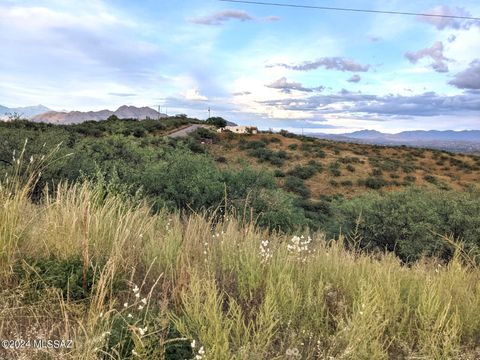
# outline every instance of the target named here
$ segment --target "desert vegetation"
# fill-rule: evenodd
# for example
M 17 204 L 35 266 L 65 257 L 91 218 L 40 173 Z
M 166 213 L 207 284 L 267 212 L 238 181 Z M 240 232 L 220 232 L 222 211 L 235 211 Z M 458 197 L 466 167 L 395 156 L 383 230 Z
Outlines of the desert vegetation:
M 341 144 L 305 139 L 289 133 L 240 136 L 199 131 L 182 140 L 163 136 L 173 129 L 183 126 L 190 120 L 181 118 L 160 125 L 111 119 L 112 126 L 96 123 L 61 127 L 20 121 L 1 125 L 0 160 L 0 283 L 0 333 L 2 338 L 73 339 L 74 347 L 63 349 L 0 350 L 0 358 L 53 359 L 295 359 L 477 359 L 480 355 L 480 271 L 479 267 L 480 229 L 480 191 L 473 180 L 477 158 L 419 150 L 360 146 L 349 152 Z M 458 180 L 450 180 L 440 170 L 432 173 L 433 182 L 420 170 L 446 161 L 456 164 Z M 395 151 L 406 160 L 383 159 L 381 154 Z M 317 193 L 320 180 L 336 192 Z M 209 145 L 201 144 L 206 137 L 214 140 Z M 410 173 L 401 169 L 413 162 Z M 246 155 L 237 159 L 232 153 Z M 285 161 L 275 164 L 276 157 Z

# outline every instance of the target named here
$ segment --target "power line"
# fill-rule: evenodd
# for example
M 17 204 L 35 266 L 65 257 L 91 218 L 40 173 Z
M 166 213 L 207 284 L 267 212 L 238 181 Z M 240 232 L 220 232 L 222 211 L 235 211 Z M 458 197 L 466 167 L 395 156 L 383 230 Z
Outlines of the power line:
M 480 21 L 480 18 L 476 17 L 460 16 L 452 15 L 430 14 L 420 13 L 406 12 L 394 11 L 372 10 L 365 9 L 347 8 L 334 7 L 316 6 L 311 5 L 289 4 L 276 3 L 255 1 L 239 0 L 218 0 L 223 2 L 238 3 L 255 5 L 274 6 L 280 7 L 299 8 L 311 9 L 336 11 L 353 12 L 370 13 L 389 14 L 399 15 L 431 17 L 444 18 L 459 19 Z

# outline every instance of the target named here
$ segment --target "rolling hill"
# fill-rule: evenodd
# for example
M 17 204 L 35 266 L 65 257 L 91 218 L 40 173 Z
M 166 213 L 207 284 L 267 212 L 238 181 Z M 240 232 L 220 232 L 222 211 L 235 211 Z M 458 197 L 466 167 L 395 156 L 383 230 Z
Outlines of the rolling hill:
M 348 197 L 353 197 L 369 190 L 399 190 L 410 185 L 442 188 L 465 189 L 478 183 L 480 176 L 480 157 L 469 154 L 461 154 L 438 150 L 416 148 L 404 146 L 381 146 L 365 144 L 357 144 L 300 136 L 289 133 L 278 134 L 264 133 L 256 135 L 246 135 L 222 134 L 217 142 L 210 146 L 209 151 L 213 154 L 220 166 L 232 166 L 244 162 L 258 168 L 274 171 L 280 185 L 290 190 L 301 194 L 302 186 L 298 180 L 294 185 L 290 184 L 292 177 L 300 178 L 306 187 L 305 194 L 309 193 L 312 199 L 319 199 L 323 197 L 340 195 Z

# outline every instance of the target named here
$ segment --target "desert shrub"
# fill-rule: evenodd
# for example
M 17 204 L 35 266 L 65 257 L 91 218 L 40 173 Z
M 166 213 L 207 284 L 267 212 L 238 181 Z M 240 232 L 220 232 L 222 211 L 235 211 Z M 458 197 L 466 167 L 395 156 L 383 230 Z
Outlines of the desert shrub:
M 147 193 L 155 198 L 156 208 L 160 208 L 165 205 L 171 208 L 184 209 L 190 208 L 196 210 L 213 207 L 217 206 L 221 201 L 224 191 L 224 187 L 220 170 L 216 167 L 212 159 L 204 155 L 199 155 L 180 150 L 176 150 L 166 154 L 162 162 L 150 167 L 148 172 L 143 175 L 143 184 Z
M 408 183 L 414 183 L 416 181 L 416 177 L 414 176 L 408 175 L 404 177 L 404 181 Z
M 44 259 L 29 259 L 25 262 L 16 264 L 14 270 L 15 275 L 23 282 L 30 284 L 32 290 L 36 292 L 42 292 L 49 288 L 54 288 L 60 290 L 65 299 L 69 298 L 76 301 L 83 300 L 90 296 L 93 287 L 99 276 L 91 266 L 86 270 L 85 285 L 83 282 L 83 260 L 79 257 L 74 257 L 66 259 L 51 258 Z M 36 294 L 32 293 L 33 297 Z
M 310 191 L 302 179 L 299 178 L 294 176 L 287 176 L 284 181 L 284 187 L 286 190 L 297 194 L 304 198 L 306 198 L 310 197 Z
M 389 174 L 390 178 L 394 179 L 398 179 L 401 177 L 396 173 L 391 173 Z
M 350 180 L 343 180 L 345 181 L 341 181 L 340 184 L 341 185 L 347 187 L 351 187 L 353 186 L 353 182 Z
M 433 184 L 437 184 L 438 183 L 438 179 L 435 176 L 431 175 L 427 174 L 429 175 L 426 175 L 422 178 L 426 181 Z
M 292 138 L 297 137 L 297 135 L 293 133 L 291 133 L 286 130 L 280 130 L 279 134 L 284 137 L 288 138 Z
M 403 172 L 407 173 L 411 173 L 415 171 L 416 170 L 416 166 L 414 164 L 408 163 L 406 163 L 401 166 Z
M 308 199 L 300 198 L 296 200 L 296 205 L 304 210 L 304 215 L 307 219 L 309 228 L 314 231 L 319 230 L 331 215 L 330 206 L 331 199 L 323 199 L 319 201 Z
M 281 166 L 284 164 L 285 160 L 289 158 L 288 154 L 284 151 L 280 150 L 281 151 L 275 151 L 268 149 L 260 147 L 261 148 L 254 149 L 249 151 L 247 155 L 258 158 L 260 162 L 269 161 L 272 165 Z
M 213 140 L 214 143 L 218 142 L 219 138 L 218 134 L 208 129 L 201 127 L 190 133 L 189 132 L 189 136 L 193 137 L 193 138 L 198 140 L 205 139 L 209 139 Z
M 427 150 L 423 149 L 414 149 L 414 151 L 413 149 L 411 153 L 412 155 L 413 156 L 419 158 L 425 158 L 425 151 Z
M 287 172 L 287 175 L 294 176 L 305 180 L 310 178 L 316 174 L 320 169 L 321 171 L 321 165 L 313 161 L 308 164 L 304 166 L 298 165 L 296 166 L 292 169 Z
M 354 164 L 361 163 L 361 161 L 358 157 L 354 157 L 346 156 L 348 157 L 343 157 L 339 159 L 340 162 L 344 164 Z
M 337 180 L 331 179 L 329 182 L 330 185 L 334 187 L 338 187 L 339 185 L 340 184 L 336 181 Z
M 256 223 L 260 226 L 273 230 L 285 232 L 291 232 L 303 228 L 307 223 L 303 210 L 295 205 L 295 197 L 279 189 L 273 189 L 260 191 L 258 195 L 253 198 L 251 204 L 257 215 L 257 219 Z
M 383 171 L 382 170 L 378 168 L 374 168 L 372 171 L 371 175 L 375 177 L 381 176 L 383 175 Z
M 270 140 L 271 143 L 282 143 L 282 141 L 277 137 L 271 137 Z
M 220 156 L 215 159 L 217 161 L 215 162 L 222 163 L 226 163 L 228 162 L 226 158 L 224 156 Z
M 387 184 L 386 180 L 380 177 L 368 177 L 368 178 L 364 180 L 364 186 L 366 186 L 368 188 L 377 190 L 387 185 Z
M 351 164 L 347 164 L 349 165 L 346 165 L 346 168 L 349 172 L 353 172 L 352 173 L 356 171 L 355 167 Z
M 286 175 L 284 171 L 283 173 L 283 171 L 279 169 L 275 169 L 274 172 L 274 176 L 277 177 L 285 177 Z
M 337 177 L 341 176 L 340 165 L 341 164 L 337 161 L 336 161 L 329 163 L 329 171 L 331 175 Z
M 267 144 L 265 141 L 261 140 L 256 140 L 252 141 L 245 141 L 239 142 L 239 145 L 240 149 L 244 150 L 251 149 L 260 149 L 265 148 Z
M 315 149 L 313 153 L 313 155 L 320 158 L 325 158 L 326 156 L 326 152 L 321 149 Z
M 304 152 L 311 152 L 313 148 L 313 145 L 309 143 L 302 142 L 300 146 L 300 150 Z
M 291 144 L 287 147 L 291 150 L 296 150 L 298 148 L 298 144 Z
M 423 255 L 435 255 L 449 260 L 453 249 L 438 235 L 449 235 L 456 239 L 462 239 L 468 248 L 480 246 L 480 192 L 476 190 L 465 192 L 460 192 L 440 190 L 424 190 L 411 188 L 406 190 L 384 194 L 374 193 L 369 193 L 350 200 L 334 201 L 331 205 L 332 216 L 328 228 L 333 233 L 338 233 L 339 229 L 344 233 L 354 232 L 357 228 L 357 235 L 361 239 L 363 247 L 367 249 L 384 249 L 395 252 L 403 261 L 414 261 Z

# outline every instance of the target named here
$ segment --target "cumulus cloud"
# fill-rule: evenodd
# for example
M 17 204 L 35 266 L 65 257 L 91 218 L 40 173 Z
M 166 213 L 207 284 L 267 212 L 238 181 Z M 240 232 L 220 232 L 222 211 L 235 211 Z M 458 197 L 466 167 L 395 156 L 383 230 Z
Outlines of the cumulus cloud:
M 347 81 L 353 83 L 357 83 L 361 81 L 361 77 L 357 74 L 355 74 L 351 76 Z
M 244 96 L 253 94 L 249 91 L 245 91 L 241 92 L 235 92 L 231 94 L 234 96 Z
M 271 22 L 280 20 L 275 16 L 270 16 L 263 18 L 256 18 L 252 16 L 248 13 L 244 11 L 238 10 L 223 10 L 206 16 L 193 18 L 189 20 L 193 23 L 202 25 L 217 26 L 222 25 L 226 22 L 230 20 L 237 20 L 242 22 L 253 21 L 257 20 Z
M 313 61 L 306 61 L 300 64 L 293 65 L 282 63 L 277 64 L 273 65 L 267 65 L 267 67 L 273 67 L 277 66 L 292 70 L 303 71 L 308 71 L 317 69 L 323 67 L 329 70 L 333 70 L 355 72 L 366 72 L 370 69 L 370 65 L 363 65 L 358 63 L 353 60 L 340 57 L 323 57 Z
M 291 93 L 292 90 L 300 91 L 301 92 L 306 92 L 321 91 L 325 88 L 321 86 L 316 88 L 310 88 L 304 87 L 301 83 L 295 82 L 288 82 L 287 77 L 283 77 L 279 79 L 270 84 L 266 85 L 265 86 L 269 88 L 278 89 L 282 91 L 284 93 Z
M 433 92 L 426 92 L 422 94 L 408 96 L 388 94 L 383 96 L 350 92 L 343 89 L 342 91 L 336 94 L 316 95 L 300 100 L 298 99 L 287 99 L 271 100 L 260 102 L 264 105 L 276 107 L 288 111 L 302 111 L 317 115 L 321 115 L 339 113 L 362 114 L 379 115 L 386 117 L 411 116 L 422 116 L 427 117 L 432 116 L 454 114 L 469 112 L 477 112 L 480 107 L 480 94 L 473 92 L 467 92 L 461 95 L 449 96 L 443 96 Z
M 425 13 L 435 15 L 446 16 L 448 17 L 442 17 L 420 16 L 417 17 L 419 21 L 435 26 L 437 29 L 442 30 L 448 28 L 457 29 L 463 29 L 467 30 L 473 25 L 480 26 L 480 22 L 472 20 L 466 19 L 449 18 L 448 16 L 472 17 L 472 15 L 467 11 L 463 8 L 459 7 L 451 8 L 445 5 L 442 5 L 425 11 Z
M 188 89 L 184 94 L 184 96 L 186 100 L 197 101 L 205 101 L 209 99 L 205 96 L 200 94 L 199 90 L 197 89 Z
M 449 71 L 448 67 L 449 66 L 445 63 L 452 60 L 446 58 L 443 54 L 444 48 L 442 41 L 436 41 L 431 47 L 422 49 L 415 52 L 409 52 L 405 53 L 405 57 L 413 64 L 424 58 L 431 58 L 434 62 L 430 65 L 434 70 L 441 73 Z
M 448 83 L 457 87 L 457 88 L 479 90 L 480 88 L 480 59 L 477 59 L 471 62 L 468 68 L 458 73 L 453 77 L 455 78 Z M 480 105 L 478 109 L 480 112 Z

